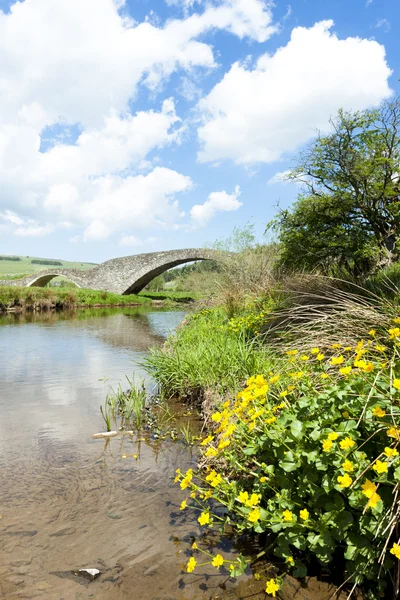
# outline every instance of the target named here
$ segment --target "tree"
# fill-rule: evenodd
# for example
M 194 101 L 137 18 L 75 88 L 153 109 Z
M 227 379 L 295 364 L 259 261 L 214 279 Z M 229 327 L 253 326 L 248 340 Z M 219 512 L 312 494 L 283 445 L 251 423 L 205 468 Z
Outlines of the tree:
M 332 132 L 324 136 L 320 134 L 300 156 L 296 165 L 286 178 L 302 185 L 302 191 L 291 210 L 282 210 L 272 224 L 278 229 L 282 250 L 281 261 L 287 266 L 307 268 L 319 267 L 327 271 L 335 265 L 342 266 L 357 274 L 370 270 L 377 266 L 386 266 L 400 258 L 400 99 L 393 102 L 387 102 L 379 109 L 352 113 L 339 111 L 337 118 L 331 121 Z

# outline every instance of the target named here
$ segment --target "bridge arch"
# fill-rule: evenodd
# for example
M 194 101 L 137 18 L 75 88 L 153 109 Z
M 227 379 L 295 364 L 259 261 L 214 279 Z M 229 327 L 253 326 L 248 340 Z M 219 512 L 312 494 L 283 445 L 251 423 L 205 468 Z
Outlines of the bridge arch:
M 136 294 L 143 290 L 154 278 L 172 268 L 180 265 L 198 261 L 215 260 L 211 258 L 191 258 L 189 259 L 179 259 L 157 266 L 152 269 L 147 271 L 142 275 L 137 278 L 135 282 L 126 289 L 123 293 L 123 295 Z
M 40 272 L 31 277 L 29 282 L 27 283 L 27 287 L 43 287 L 49 283 L 53 279 L 56 277 L 62 277 L 74 283 L 78 288 L 82 286 L 76 281 L 69 274 L 61 273 L 55 273 L 43 274 Z

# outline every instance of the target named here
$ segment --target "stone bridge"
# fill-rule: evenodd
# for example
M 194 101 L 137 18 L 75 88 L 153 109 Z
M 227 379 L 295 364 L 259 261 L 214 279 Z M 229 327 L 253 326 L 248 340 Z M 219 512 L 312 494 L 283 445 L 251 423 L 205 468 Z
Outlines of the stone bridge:
M 120 294 L 128 294 L 139 293 L 152 279 L 171 268 L 189 262 L 204 260 L 217 260 L 221 259 L 221 253 L 215 250 L 197 249 L 183 249 L 160 252 L 148 253 L 123 257 L 109 260 L 89 270 L 54 268 L 41 271 L 21 279 L 15 280 L 0 280 L 0 285 L 25 287 L 34 286 L 44 286 L 55 277 L 60 276 L 67 278 L 79 287 L 112 292 Z

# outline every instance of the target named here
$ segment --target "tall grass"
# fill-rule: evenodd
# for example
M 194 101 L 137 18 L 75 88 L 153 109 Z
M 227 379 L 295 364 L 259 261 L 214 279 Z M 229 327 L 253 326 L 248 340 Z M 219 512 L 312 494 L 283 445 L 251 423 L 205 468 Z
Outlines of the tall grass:
M 239 334 L 224 326 L 228 321 L 225 311 L 219 310 L 204 311 L 189 317 L 188 323 L 179 328 L 176 334 L 170 338 L 163 348 L 153 348 L 143 361 L 144 366 L 160 385 L 165 395 L 170 397 L 174 395 L 185 396 L 202 393 L 207 389 L 211 388 L 222 394 L 228 391 L 235 391 L 246 378 L 258 372 L 262 372 L 265 365 L 269 360 L 269 352 L 256 339 L 252 339 L 243 332 Z

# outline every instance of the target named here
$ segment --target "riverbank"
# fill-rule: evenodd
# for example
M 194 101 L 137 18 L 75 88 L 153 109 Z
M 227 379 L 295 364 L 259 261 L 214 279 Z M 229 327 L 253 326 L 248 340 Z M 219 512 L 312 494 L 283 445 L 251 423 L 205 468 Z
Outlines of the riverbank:
M 394 588 L 399 567 L 400 547 L 396 529 L 400 507 L 397 496 L 400 461 L 397 447 L 400 443 L 400 359 L 398 347 L 400 336 L 398 310 L 387 301 L 369 301 L 365 294 L 358 298 L 329 290 L 329 306 L 318 294 L 318 304 L 324 306 L 318 318 L 316 309 L 302 304 L 270 317 L 271 300 L 252 301 L 231 316 L 225 306 L 192 314 L 162 348 L 154 349 L 146 360 L 147 370 L 159 383 L 165 396 L 178 395 L 199 403 L 205 419 L 205 436 L 200 445 L 201 455 L 198 469 L 177 473 L 177 481 L 186 496 L 182 505 L 185 510 L 193 510 L 205 533 L 215 527 L 229 527 L 238 535 L 254 535 L 261 554 L 275 565 L 266 570 L 249 556 L 255 577 L 264 579 L 266 592 L 273 596 L 284 586 L 287 574 L 304 581 L 306 575 L 317 575 L 346 590 L 348 594 L 365 593 L 372 599 L 397 597 Z M 195 545 L 186 569 L 191 573 L 204 558 Z M 235 576 L 244 570 L 245 560 L 242 569 L 235 565 Z M 268 333 L 274 324 L 274 335 Z
M 0 286 L 0 312 L 12 312 L 30 311 L 35 312 L 51 310 L 65 310 L 86 307 L 112 307 L 145 306 L 168 306 L 178 303 L 187 303 L 195 300 L 195 296 L 191 294 L 168 292 L 161 294 L 149 294 L 145 292 L 138 295 L 121 295 L 109 292 L 77 288 L 70 288 L 10 287 Z

